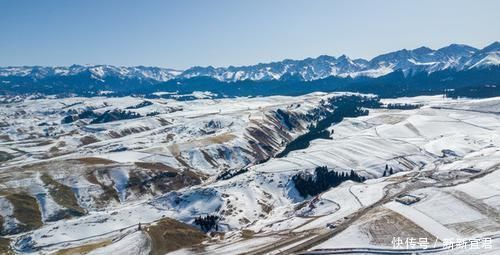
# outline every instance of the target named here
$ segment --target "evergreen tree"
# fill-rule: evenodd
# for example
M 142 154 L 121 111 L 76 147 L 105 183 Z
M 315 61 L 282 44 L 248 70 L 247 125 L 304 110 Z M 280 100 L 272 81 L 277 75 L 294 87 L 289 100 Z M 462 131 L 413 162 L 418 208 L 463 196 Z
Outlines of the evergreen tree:
M 360 176 L 353 170 L 349 172 L 343 172 L 331 171 L 325 166 L 321 167 L 317 167 L 315 170 L 313 175 L 306 173 L 300 173 L 292 177 L 294 183 L 296 188 L 303 197 L 305 197 L 309 195 L 314 196 L 330 188 L 340 185 L 343 181 L 350 180 L 357 182 L 361 182 L 365 179 Z
M 194 224 L 200 226 L 201 230 L 207 232 L 215 228 L 216 231 L 218 231 L 218 225 L 217 225 L 219 218 L 219 216 L 213 215 L 208 215 L 204 217 L 200 216 L 196 217 L 194 221 Z

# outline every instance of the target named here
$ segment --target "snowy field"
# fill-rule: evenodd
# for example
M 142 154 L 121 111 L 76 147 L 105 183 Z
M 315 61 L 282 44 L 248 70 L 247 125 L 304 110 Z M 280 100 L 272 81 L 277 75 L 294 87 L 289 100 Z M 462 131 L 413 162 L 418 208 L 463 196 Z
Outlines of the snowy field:
M 157 247 L 152 234 L 138 228 L 139 222 L 149 229 L 168 217 L 193 227 L 196 216 L 214 214 L 220 215 L 219 230 L 225 234 L 208 236 L 194 247 L 189 246 L 170 251 L 174 254 L 274 254 L 319 249 L 364 248 L 390 249 L 393 235 L 404 237 L 427 238 L 442 246 L 451 239 L 494 237 L 492 250 L 478 250 L 476 254 L 500 252 L 497 236 L 500 230 L 500 98 L 476 100 L 470 99 L 451 100 L 439 96 L 387 99 L 382 103 L 400 103 L 423 104 L 421 108 L 409 110 L 370 109 L 370 115 L 346 119 L 328 128 L 332 139 L 315 139 L 307 148 L 293 151 L 283 158 L 268 157 L 281 151 L 286 143 L 305 133 L 311 121 L 306 116 L 321 107 L 321 101 L 340 94 L 324 94 L 317 93 L 298 97 L 273 97 L 183 101 L 134 98 L 78 98 L 27 100 L 0 106 L 0 114 L 6 116 L 1 129 L 0 152 L 9 158 L 2 162 L 0 173 L 0 208 L 4 234 L 15 252 L 49 254 L 59 250 L 94 246 L 89 254 L 107 254 L 111 251 L 138 254 L 149 252 Z M 293 176 L 300 172 L 311 171 L 320 165 L 340 171 L 353 171 L 368 179 L 362 183 L 348 181 L 314 196 L 302 197 L 294 185 Z M 16 210 L 20 199 L 12 193 L 26 194 L 40 213 L 40 225 L 28 231 L 14 231 L 27 222 Z M 112 112 L 117 109 L 138 113 L 142 117 L 90 124 L 91 119 L 79 114 L 90 110 L 97 115 Z M 217 178 L 221 173 L 242 168 L 249 170 L 227 178 Z M 60 190 L 76 192 L 74 198 L 57 195 Z M 69 114 L 81 116 L 69 123 L 60 123 Z M 294 128 L 290 128 L 278 109 L 285 111 Z M 400 197 L 416 198 L 409 204 L 402 203 Z M 450 251 L 440 249 L 434 253 L 445 254 Z M 115 118 L 107 114 L 103 118 Z

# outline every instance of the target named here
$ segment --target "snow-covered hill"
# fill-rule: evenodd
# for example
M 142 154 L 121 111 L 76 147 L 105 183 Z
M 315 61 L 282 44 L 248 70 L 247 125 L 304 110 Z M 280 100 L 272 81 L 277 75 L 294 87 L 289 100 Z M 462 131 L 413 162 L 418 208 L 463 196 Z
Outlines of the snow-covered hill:
M 316 93 L 297 97 L 276 96 L 256 98 L 204 99 L 182 102 L 169 99 L 147 99 L 136 97 L 51 98 L 35 99 L 30 97 L 0 104 L 0 135 L 0 248 L 23 254 L 108 254 L 112 251 L 125 254 L 164 254 L 175 250 L 179 254 L 288 254 L 309 249 L 376 248 L 391 254 L 391 237 L 426 238 L 442 252 L 447 239 L 491 238 L 494 243 L 492 254 L 497 254 L 500 231 L 500 191 L 497 184 L 500 179 L 500 98 L 454 100 L 437 96 L 384 99 L 385 105 L 401 103 L 421 106 L 406 110 L 382 108 L 371 109 L 368 115 L 350 118 L 325 128 L 324 136 L 311 142 L 306 148 L 294 150 L 281 158 L 275 155 L 321 122 L 327 112 L 341 111 L 340 104 L 328 107 L 327 101 L 353 95 Z M 366 178 L 363 182 L 349 180 L 314 195 L 301 196 L 295 177 L 313 172 L 319 165 L 346 174 L 351 170 Z M 202 232 L 196 220 L 207 215 L 218 215 L 217 227 L 209 234 Z M 483 254 L 486 249 L 482 248 L 465 254 Z
M 145 80 L 151 82 L 162 82 L 172 79 L 187 79 L 201 76 L 214 78 L 221 81 L 232 82 L 246 80 L 260 81 L 273 80 L 283 80 L 290 79 L 308 81 L 320 79 L 332 76 L 343 77 L 356 77 L 360 76 L 377 77 L 388 74 L 397 70 L 402 70 L 406 75 L 418 72 L 426 72 L 430 73 L 448 69 L 464 70 L 474 68 L 481 68 L 500 65 L 500 42 L 495 42 L 480 50 L 470 46 L 458 44 L 454 44 L 435 50 L 425 47 L 410 50 L 404 49 L 380 55 L 370 60 L 360 59 L 352 59 L 345 55 L 338 57 L 323 55 L 316 58 L 308 58 L 301 60 L 295 60 L 287 59 L 282 61 L 246 66 L 212 67 L 193 67 L 183 71 L 165 68 L 140 66 L 134 67 L 120 67 L 108 65 L 85 66 L 77 65 L 66 67 L 42 67 L 38 66 L 30 67 L 0 67 L 0 77 L 29 77 L 35 79 L 64 77 L 82 75 L 87 75 L 96 80 L 105 82 L 109 79 L 130 79 Z

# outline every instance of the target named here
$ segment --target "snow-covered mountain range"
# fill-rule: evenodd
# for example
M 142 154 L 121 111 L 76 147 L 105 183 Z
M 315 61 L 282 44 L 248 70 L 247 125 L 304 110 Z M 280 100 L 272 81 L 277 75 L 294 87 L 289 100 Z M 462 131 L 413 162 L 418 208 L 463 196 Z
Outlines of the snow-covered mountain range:
M 40 79 L 49 77 L 66 76 L 71 76 L 85 74 L 89 74 L 93 79 L 101 80 L 105 78 L 114 77 L 122 79 L 133 79 L 152 80 L 160 82 L 169 80 L 181 74 L 182 71 L 172 69 L 156 67 L 147 67 L 143 66 L 127 67 L 107 65 L 70 65 L 72 66 L 53 67 L 31 66 L 7 67 L 0 67 L 0 77 L 16 76 L 21 77 L 31 77 L 35 79 Z
M 146 67 L 142 66 L 130 67 L 120 67 L 108 65 L 74 65 L 67 67 L 46 67 L 34 66 L 12 67 L 0 67 L 0 77 L 31 77 L 35 79 L 62 76 L 70 76 L 86 74 L 97 80 L 103 80 L 109 78 L 147 80 L 155 82 L 162 82 L 173 79 L 187 79 L 200 76 L 211 77 L 221 81 L 231 82 L 245 80 L 252 80 L 256 81 L 267 80 L 294 79 L 308 81 L 320 79 L 332 76 L 343 77 L 356 77 L 360 76 L 377 77 L 399 70 L 407 74 L 422 72 L 430 73 L 447 69 L 463 70 L 500 65 L 500 42 L 495 42 L 480 50 L 464 44 L 454 44 L 435 50 L 425 47 L 410 50 L 404 49 L 380 55 L 370 60 L 360 59 L 352 59 L 345 55 L 338 57 L 323 55 L 316 58 L 308 58 L 301 60 L 292 60 L 288 59 L 281 61 L 247 66 L 211 67 L 193 67 L 183 71 L 157 67 Z

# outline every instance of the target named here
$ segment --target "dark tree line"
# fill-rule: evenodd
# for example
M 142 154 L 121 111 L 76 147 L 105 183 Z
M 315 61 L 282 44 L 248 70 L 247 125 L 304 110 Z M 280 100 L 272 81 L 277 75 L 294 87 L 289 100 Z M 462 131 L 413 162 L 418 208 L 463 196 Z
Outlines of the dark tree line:
M 91 124 L 102 123 L 113 122 L 111 121 L 130 119 L 138 118 L 143 117 L 138 113 L 130 111 L 125 111 L 120 109 L 116 109 L 114 110 L 109 110 L 98 116 L 89 123 Z
M 357 174 L 352 170 L 349 172 L 341 172 L 331 171 L 325 166 L 321 167 L 317 167 L 314 171 L 314 174 L 305 173 L 301 173 L 294 176 L 292 178 L 296 188 L 299 192 L 302 197 L 314 196 L 333 187 L 340 185 L 343 181 L 351 180 L 357 182 L 362 182 L 366 179 Z
M 88 109 L 80 113 L 79 113 L 74 110 L 69 110 L 68 112 L 70 115 L 65 116 L 61 122 L 62 124 L 66 124 L 74 122 L 75 120 L 89 118 L 95 118 L 100 116 L 93 111 L 94 110 Z
M 151 102 L 146 100 L 136 105 L 126 107 L 125 109 L 137 109 L 148 106 L 154 104 Z
M 139 118 L 143 116 L 138 113 L 119 109 L 115 109 L 113 110 L 109 110 L 103 113 L 97 113 L 91 110 L 86 110 L 80 113 L 72 114 L 75 111 L 68 111 L 72 115 L 68 115 L 62 119 L 61 123 L 66 124 L 71 123 L 79 119 L 93 118 L 90 124 L 105 123 L 114 121 L 119 120 Z
M 285 95 L 293 96 L 305 94 L 317 91 L 329 92 L 338 91 L 346 91 L 377 94 L 382 97 L 393 97 L 442 94 L 446 90 L 449 97 L 465 96 L 470 97 L 489 97 L 500 94 L 500 66 L 493 66 L 486 68 L 475 68 L 464 70 L 447 69 L 430 73 L 424 71 L 413 73 L 409 76 L 400 70 L 395 71 L 386 75 L 374 78 L 360 76 L 355 78 L 330 76 L 320 80 L 306 81 L 293 75 L 284 75 L 280 80 L 260 81 L 246 80 L 228 83 L 209 77 L 194 77 L 187 79 L 182 78 L 161 82 L 149 79 L 127 78 L 123 79 L 113 76 L 103 77 L 104 81 L 94 79 L 90 72 L 64 76 L 51 76 L 35 80 L 31 75 L 23 76 L 10 76 L 0 77 L 0 95 L 18 95 L 26 93 L 38 93 L 49 95 L 70 96 L 74 93 L 81 96 L 97 96 L 99 91 L 106 90 L 115 91 L 111 96 L 144 95 L 149 98 L 159 98 L 151 93 L 158 92 L 177 92 L 176 95 L 169 94 L 161 96 L 167 98 L 179 97 L 179 95 L 190 94 L 195 91 L 209 91 L 221 97 Z M 184 95 L 179 100 L 196 99 L 192 96 Z
M 308 127 L 309 131 L 289 143 L 282 152 L 278 153 L 275 157 L 285 157 L 289 152 L 306 148 L 310 145 L 310 141 L 317 139 L 330 139 L 330 132 L 325 130 L 333 124 L 341 122 L 344 117 L 354 117 L 368 115 L 369 111 L 362 107 L 377 108 L 380 106 L 379 98 L 354 95 L 346 95 L 344 96 L 331 97 L 328 101 L 322 101 L 322 107 L 317 109 L 312 113 L 308 114 L 307 119 L 314 121 L 320 119 L 315 125 L 311 125 Z M 328 111 L 332 109 L 334 111 Z
M 195 225 L 200 226 L 201 230 L 205 232 L 208 232 L 212 230 L 218 231 L 218 224 L 219 216 L 215 215 L 208 215 L 204 217 L 202 216 L 200 216 L 195 218 L 194 223 Z
M 500 83 L 496 82 L 497 84 L 492 83 L 490 84 L 486 84 L 479 86 L 469 86 L 445 91 L 446 96 L 450 98 L 454 98 L 454 99 L 462 97 L 483 98 L 496 97 L 500 96 Z M 497 80 L 500 80 L 500 74 L 497 74 Z
M 403 103 L 405 104 L 399 103 L 389 103 L 391 104 L 387 104 L 386 108 L 389 109 L 395 109 L 408 110 L 421 108 L 424 105 L 420 104 L 413 104 Z
M 226 180 L 234 177 L 235 176 L 248 172 L 248 169 L 244 168 L 242 168 L 238 170 L 232 170 L 226 171 L 222 173 L 216 177 L 216 180 Z
M 282 121 L 287 130 L 291 130 L 296 127 L 295 126 L 293 123 L 292 117 L 285 111 L 281 109 L 278 109 L 275 113 L 276 117 L 280 120 Z

